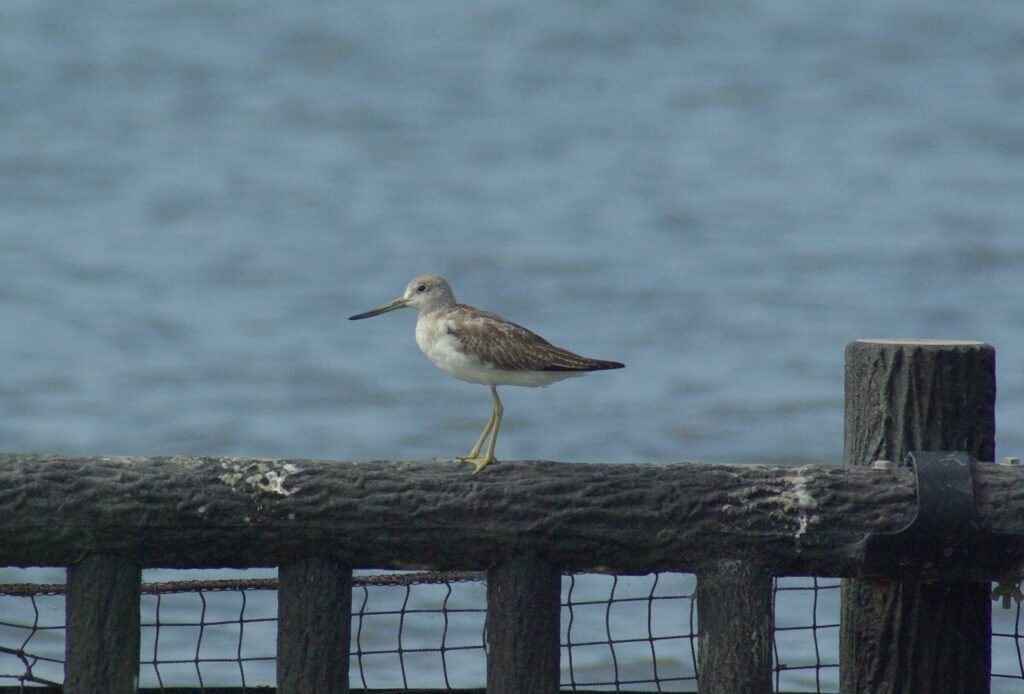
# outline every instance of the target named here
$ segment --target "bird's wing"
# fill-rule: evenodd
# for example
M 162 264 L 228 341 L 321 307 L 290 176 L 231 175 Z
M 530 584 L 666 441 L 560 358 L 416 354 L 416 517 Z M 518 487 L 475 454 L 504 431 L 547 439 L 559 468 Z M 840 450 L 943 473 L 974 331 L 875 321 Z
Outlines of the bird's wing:
M 460 310 L 447 321 L 447 332 L 461 342 L 463 352 L 484 363 L 507 371 L 588 371 L 622 367 L 619 363 L 590 359 L 553 345 L 535 333 L 498 315 L 470 307 L 458 306 Z

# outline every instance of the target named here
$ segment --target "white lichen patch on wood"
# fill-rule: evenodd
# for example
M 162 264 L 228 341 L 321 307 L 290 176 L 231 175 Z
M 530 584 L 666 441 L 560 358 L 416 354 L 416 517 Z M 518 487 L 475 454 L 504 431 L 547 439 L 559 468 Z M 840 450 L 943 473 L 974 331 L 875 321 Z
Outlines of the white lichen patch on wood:
M 218 476 L 219 480 L 229 486 L 233 486 L 243 477 L 243 473 L 235 471 L 237 472 L 225 473 Z M 221 463 L 221 468 L 228 469 L 230 467 L 228 463 Z
M 286 488 L 285 484 L 290 476 L 299 471 L 299 467 L 292 463 L 279 462 L 275 461 L 233 460 L 220 462 L 220 467 L 228 472 L 218 475 L 218 479 L 229 486 L 236 487 L 241 481 L 244 486 L 254 488 L 260 492 L 282 496 L 287 496 L 297 491 L 298 487 Z
M 798 520 L 799 526 L 794 538 L 799 540 L 807 531 L 812 520 L 812 512 L 819 509 L 819 503 L 811 494 L 808 488 L 809 478 L 799 474 L 785 478 L 791 487 L 780 494 L 784 511 L 798 513 Z

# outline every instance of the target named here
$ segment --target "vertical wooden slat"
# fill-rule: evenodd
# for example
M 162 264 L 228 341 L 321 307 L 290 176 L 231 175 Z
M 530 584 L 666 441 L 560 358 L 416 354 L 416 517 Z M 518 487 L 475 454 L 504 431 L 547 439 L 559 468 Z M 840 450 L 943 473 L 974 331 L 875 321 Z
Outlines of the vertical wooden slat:
M 864 340 L 851 343 L 846 352 L 844 465 L 865 467 L 880 458 L 900 463 L 910 451 L 965 451 L 978 461 L 994 460 L 995 353 L 992 347 L 981 342 L 893 341 Z M 843 585 L 840 637 L 840 687 L 843 694 L 889 694 L 919 692 L 934 694 L 985 694 L 990 691 L 991 638 L 991 608 L 988 583 L 909 583 L 873 584 L 858 580 L 845 580 Z
M 110 555 L 92 555 L 67 568 L 65 678 L 63 691 L 67 694 L 132 694 L 138 689 L 140 650 L 140 605 L 141 569 L 134 561 Z
M 698 573 L 696 594 L 699 623 L 698 689 L 701 694 L 769 694 L 772 690 L 771 642 L 774 618 L 772 608 L 772 576 L 751 561 L 722 560 L 704 568 Z
M 323 557 L 309 557 L 279 567 L 278 611 L 277 684 L 279 694 L 348 694 L 349 654 L 351 628 L 352 571 L 331 559 Z
M 546 694 L 559 692 L 560 654 L 559 640 L 561 575 L 557 567 L 534 554 L 512 557 L 490 569 L 487 574 L 488 640 L 487 663 L 487 694 Z

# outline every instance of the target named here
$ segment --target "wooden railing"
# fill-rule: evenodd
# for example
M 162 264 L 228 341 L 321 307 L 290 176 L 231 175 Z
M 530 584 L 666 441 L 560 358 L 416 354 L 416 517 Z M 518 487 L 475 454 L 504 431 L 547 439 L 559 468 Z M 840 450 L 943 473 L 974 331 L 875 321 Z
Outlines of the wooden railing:
M 559 688 L 559 572 L 569 570 L 630 573 L 665 570 L 695 572 L 700 621 L 699 686 L 704 694 L 771 691 L 771 577 L 786 575 L 845 576 L 841 634 L 842 692 L 988 692 L 990 652 L 990 580 L 1017 581 L 1024 570 L 1024 475 L 1019 467 L 980 462 L 994 460 L 994 350 L 979 342 L 857 341 L 847 348 L 845 467 L 685 463 L 617 465 L 503 461 L 474 476 L 464 466 L 433 462 L 352 462 L 218 458 L 74 458 L 24 454 L 0 456 L 0 565 L 68 566 L 65 693 L 132 692 L 137 687 L 139 652 L 139 590 L 142 567 L 280 567 L 277 677 L 281 693 L 347 692 L 352 568 L 486 570 L 487 577 L 489 693 L 557 692 Z M 965 455 L 942 457 L 959 481 L 956 502 L 967 505 L 970 522 L 949 526 L 954 514 L 932 513 L 935 497 L 919 498 L 924 455 L 916 468 L 871 466 L 877 460 L 903 461 L 911 451 L 960 451 Z M 924 540 L 899 543 L 908 525 Z

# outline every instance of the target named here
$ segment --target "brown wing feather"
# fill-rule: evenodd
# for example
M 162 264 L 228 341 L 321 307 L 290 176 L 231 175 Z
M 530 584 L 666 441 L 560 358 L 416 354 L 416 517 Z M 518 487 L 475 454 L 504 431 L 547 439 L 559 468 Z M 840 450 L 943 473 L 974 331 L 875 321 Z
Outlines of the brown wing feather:
M 458 338 L 466 352 L 472 354 L 483 362 L 507 371 L 587 371 L 622 368 L 622 363 L 587 358 L 553 345 L 540 336 L 524 327 L 507 320 L 495 314 L 463 305 L 457 305 L 448 323 L 448 332 Z

